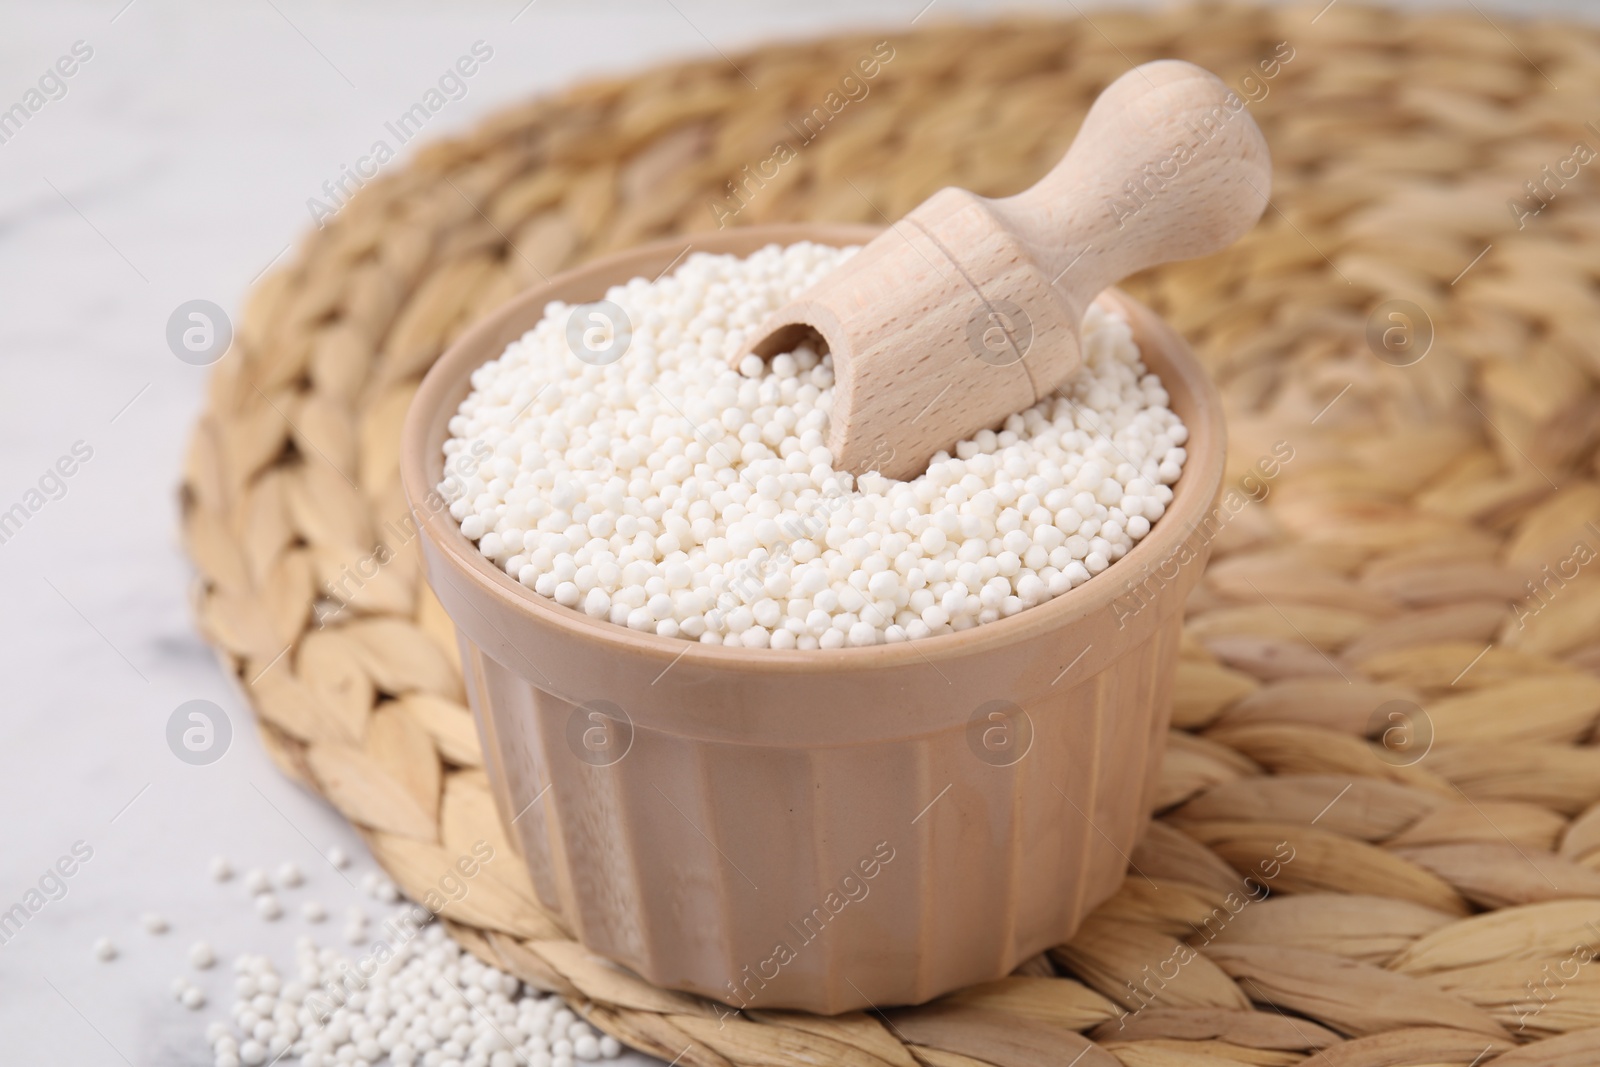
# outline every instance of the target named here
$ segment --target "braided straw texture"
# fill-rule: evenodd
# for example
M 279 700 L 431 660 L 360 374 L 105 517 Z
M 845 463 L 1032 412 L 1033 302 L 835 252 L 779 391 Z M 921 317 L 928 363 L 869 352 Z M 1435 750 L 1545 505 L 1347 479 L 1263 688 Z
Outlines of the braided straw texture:
M 1342 1 L 1324 10 L 1209 7 L 1063 21 L 944 26 L 890 36 L 895 57 L 728 220 L 735 224 L 798 219 L 885 222 L 947 183 L 998 196 L 1026 187 L 1061 155 L 1087 103 L 1130 64 L 1175 55 L 1214 70 L 1249 99 L 1277 160 L 1273 206 L 1253 232 L 1224 255 L 1154 271 L 1129 285 L 1189 338 L 1225 393 L 1231 429 L 1231 506 L 1208 574 L 1190 604 L 1156 824 L 1131 861 L 1126 885 L 1075 937 L 1007 978 L 922 1008 L 830 1018 L 758 1010 L 723 1019 L 710 1003 L 653 987 L 586 954 L 540 906 L 495 817 L 448 620 L 422 580 L 416 543 L 400 539 L 396 456 L 401 420 L 421 374 L 465 325 L 544 275 L 652 237 L 707 229 L 736 206 L 726 183 L 765 162 L 881 37 L 844 37 L 657 69 L 515 108 L 373 181 L 250 295 L 231 354 L 218 364 L 187 459 L 182 508 L 200 625 L 246 693 L 277 764 L 343 812 L 404 890 L 420 901 L 480 838 L 500 854 L 441 915 L 469 949 L 536 986 L 561 993 L 595 1025 L 635 1047 L 686 1065 L 1213 1067 L 1219 1065 L 1600 1064 L 1600 777 L 1600 566 L 1586 566 L 1599 550 L 1600 192 L 1585 166 L 1599 144 L 1600 33 L 1571 24 L 1491 21 L 1476 12 L 1403 16 Z M 353 583 L 382 544 L 385 564 Z

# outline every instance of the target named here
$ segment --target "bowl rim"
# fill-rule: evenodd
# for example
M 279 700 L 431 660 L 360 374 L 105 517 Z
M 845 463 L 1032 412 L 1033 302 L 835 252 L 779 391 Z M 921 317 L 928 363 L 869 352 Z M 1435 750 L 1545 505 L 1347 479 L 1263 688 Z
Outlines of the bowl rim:
M 427 371 L 409 405 L 402 428 L 399 467 L 406 504 L 418 532 L 457 575 L 465 575 L 475 589 L 526 620 L 605 647 L 621 655 L 665 663 L 686 660 L 705 668 L 765 673 L 852 672 L 952 660 L 1038 638 L 1108 609 L 1121 594 L 1116 584 L 1098 579 L 1120 572 L 1130 576 L 1139 563 L 1155 564 L 1176 555 L 1211 511 L 1221 487 L 1226 444 L 1221 396 L 1183 338 L 1149 309 L 1115 287 L 1099 295 L 1127 319 L 1135 333 L 1147 371 L 1158 374 L 1174 407 L 1189 406 L 1186 465 L 1167 510 L 1143 539 L 1105 571 L 1064 594 L 995 622 L 918 640 L 839 649 L 795 650 L 707 644 L 635 630 L 561 605 L 526 588 L 481 554 L 446 509 L 418 507 L 435 489 L 448 422 L 470 390 L 470 374 L 505 350 L 495 339 L 520 336 L 538 322 L 556 290 L 582 289 L 598 300 L 609 287 L 673 265 L 689 251 L 747 255 L 767 245 L 811 240 L 837 246 L 863 243 L 892 227 L 823 223 L 788 223 L 749 226 L 661 239 L 599 257 L 522 291 L 460 334 Z

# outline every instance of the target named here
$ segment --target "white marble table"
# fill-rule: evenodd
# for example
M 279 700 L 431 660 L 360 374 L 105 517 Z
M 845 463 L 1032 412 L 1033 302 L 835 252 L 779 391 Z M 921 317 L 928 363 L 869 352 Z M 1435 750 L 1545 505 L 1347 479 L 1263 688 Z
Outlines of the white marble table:
M 334 810 L 281 778 L 260 750 L 245 707 L 193 629 L 184 593 L 192 575 L 177 542 L 175 492 L 182 453 L 207 372 L 176 359 L 164 340 L 169 314 L 193 298 L 235 309 L 247 288 L 312 221 L 306 202 L 479 39 L 494 55 L 426 129 L 428 137 L 464 128 L 495 108 L 582 77 L 852 24 L 902 28 L 918 15 L 931 21 L 985 5 L 948 0 L 817 0 L 800 6 L 700 0 L 428 4 L 259 0 L 229 4 L 144 0 L 49 4 L 9 0 L 0 9 L 0 109 L 12 107 L 61 57 L 92 52 L 19 129 L 0 127 L 0 519 L 18 503 L 27 513 L 18 527 L 0 526 L 0 676 L 6 680 L 0 726 L 0 910 L 39 905 L 18 928 L 0 928 L 0 1059 L 9 1064 L 170 1065 L 211 1062 L 201 1031 L 232 1002 L 229 958 L 239 951 L 265 951 L 287 965 L 293 936 L 308 931 L 331 943 L 340 923 L 309 927 L 298 918 L 298 901 L 315 896 L 336 916 L 364 897 L 319 855 L 336 842 L 358 854 L 354 877 L 373 866 Z M 310 876 L 281 923 L 256 918 L 240 884 L 213 885 L 205 868 L 212 854 L 227 853 L 240 868 L 296 861 Z M 165 727 L 175 708 L 193 698 L 216 702 L 233 724 L 232 745 L 217 763 L 192 767 L 169 752 Z M 189 1013 L 170 999 L 170 980 L 187 973 L 212 995 L 206 1011 Z M 183 957 L 195 938 L 210 940 L 225 962 L 209 973 L 190 971 Z M 76 847 L 93 853 L 56 886 L 47 873 Z M 144 933 L 137 917 L 154 909 L 174 923 L 164 938 Z M 104 935 L 123 950 L 113 963 L 97 962 L 90 946 Z M 1581 11 L 1586 0 L 1540 6 Z

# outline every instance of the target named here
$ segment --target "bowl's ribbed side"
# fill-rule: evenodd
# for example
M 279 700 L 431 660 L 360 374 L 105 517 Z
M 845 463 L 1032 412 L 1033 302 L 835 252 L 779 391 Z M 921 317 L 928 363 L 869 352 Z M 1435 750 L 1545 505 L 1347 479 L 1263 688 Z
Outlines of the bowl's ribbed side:
M 1035 952 L 1070 939 L 1085 915 L 1117 889 L 1146 820 L 1170 705 L 1179 617 L 1171 613 L 1149 638 L 1091 677 L 1064 682 L 1031 702 L 913 739 L 829 746 L 731 744 L 618 725 L 599 705 L 570 704 L 468 642 L 469 674 L 489 753 L 488 773 L 544 905 L 563 916 L 587 946 L 664 986 L 700 993 L 742 1008 L 794 1007 L 827 1013 L 920 1001 L 1007 973 Z M 863 712 L 895 695 L 866 685 L 860 695 Z M 992 729 L 1007 733 L 992 746 L 984 734 Z

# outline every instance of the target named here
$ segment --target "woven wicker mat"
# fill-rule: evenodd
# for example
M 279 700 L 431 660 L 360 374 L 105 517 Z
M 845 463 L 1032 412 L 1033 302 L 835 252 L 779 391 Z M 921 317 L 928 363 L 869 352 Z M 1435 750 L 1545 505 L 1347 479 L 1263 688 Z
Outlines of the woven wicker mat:
M 1089 100 L 1132 62 L 1177 55 L 1209 67 L 1248 97 L 1276 157 L 1274 206 L 1254 232 L 1223 256 L 1153 272 L 1130 285 L 1191 339 L 1228 399 L 1237 508 L 1191 604 L 1157 819 L 1125 886 L 1075 938 L 1003 980 L 923 1009 L 829 1019 L 770 1011 L 721 1020 L 705 1001 L 656 989 L 587 955 L 543 912 L 516 864 L 494 864 L 444 916 L 464 945 L 536 986 L 562 993 L 593 1023 L 631 1045 L 685 1064 L 965 1065 L 1476 1064 L 1600 1064 L 1600 761 L 1599 547 L 1600 202 L 1588 147 L 1599 141 L 1600 32 L 1465 13 L 1408 16 L 1339 2 L 1323 10 L 1193 9 L 896 33 L 881 73 L 739 209 L 732 221 L 893 219 L 945 183 L 1001 195 L 1025 187 L 1060 155 Z M 420 375 L 463 326 L 544 274 L 663 233 L 711 229 L 734 206 L 726 182 L 763 164 L 880 38 L 859 35 L 668 67 L 516 108 L 373 182 L 252 294 L 187 456 L 183 513 L 202 628 L 244 686 L 276 761 L 360 827 L 383 866 L 418 900 L 473 840 L 505 842 L 494 816 L 447 619 L 421 579 L 415 543 L 396 543 L 398 427 Z M 384 540 L 396 556 L 322 627 L 332 588 Z

